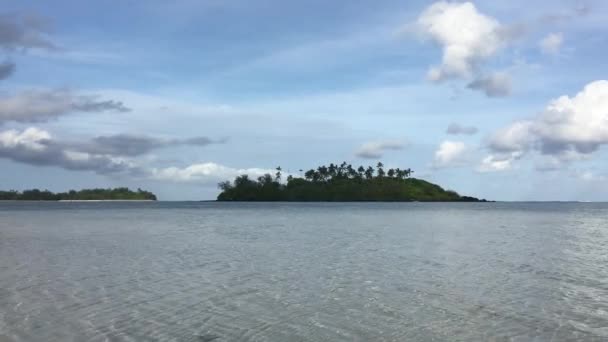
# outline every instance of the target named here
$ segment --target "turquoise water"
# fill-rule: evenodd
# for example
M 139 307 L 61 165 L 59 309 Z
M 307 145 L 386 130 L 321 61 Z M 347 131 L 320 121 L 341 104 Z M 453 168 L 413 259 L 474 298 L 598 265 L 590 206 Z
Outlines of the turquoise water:
M 525 341 L 608 341 L 608 204 L 569 203 L 329 203 L 309 204 L 160 202 L 156 203 L 26 203 L 0 202 L 0 341 L 444 341 L 500 340 Z

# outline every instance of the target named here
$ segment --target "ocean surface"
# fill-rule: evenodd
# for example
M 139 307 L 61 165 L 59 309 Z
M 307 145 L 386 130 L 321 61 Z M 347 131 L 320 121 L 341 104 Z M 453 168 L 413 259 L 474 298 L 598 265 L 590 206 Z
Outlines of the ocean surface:
M 446 341 L 608 341 L 608 204 L 562 203 L 368 203 L 345 204 L 261 203 L 48 203 L 0 202 L 0 341 Z

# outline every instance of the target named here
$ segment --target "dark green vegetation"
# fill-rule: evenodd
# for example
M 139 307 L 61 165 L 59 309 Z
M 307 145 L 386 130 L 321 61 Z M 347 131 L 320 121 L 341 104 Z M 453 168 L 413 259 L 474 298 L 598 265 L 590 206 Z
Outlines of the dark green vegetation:
M 410 169 L 391 169 L 385 170 L 382 163 L 378 163 L 377 168 L 360 166 L 356 169 L 345 162 L 339 165 L 322 166 L 305 172 L 303 178 L 288 176 L 285 183 L 281 181 L 282 174 L 279 166 L 274 176 L 267 174 L 254 180 L 245 175 L 238 176 L 232 183 L 228 181 L 223 182 L 218 185 L 222 191 L 218 196 L 217 201 L 464 201 L 473 202 L 481 200 L 473 197 L 461 196 L 457 192 L 445 190 L 437 185 L 423 180 L 409 177 L 414 172 Z
M 156 200 L 156 197 L 153 193 L 139 189 L 132 191 L 128 188 L 123 187 L 111 189 L 83 189 L 78 191 L 72 190 L 68 192 L 58 193 L 54 193 L 47 190 L 32 189 L 21 192 L 15 191 L 0 191 L 0 200 L 20 200 L 43 201 L 74 200 Z

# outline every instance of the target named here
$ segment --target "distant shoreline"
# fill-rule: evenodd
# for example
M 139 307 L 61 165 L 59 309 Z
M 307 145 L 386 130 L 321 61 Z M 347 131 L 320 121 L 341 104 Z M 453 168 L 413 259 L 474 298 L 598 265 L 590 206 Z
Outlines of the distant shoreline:
M 143 190 L 139 188 L 135 191 L 131 190 L 127 187 L 121 187 L 117 188 L 106 188 L 108 189 L 99 188 L 75 190 L 71 190 L 64 192 L 54 193 L 48 190 L 33 189 L 20 191 L 13 190 L 5 191 L 0 191 L 0 200 L 29 201 L 60 201 L 65 202 L 104 201 L 152 201 L 157 200 L 157 196 L 148 191 Z
M 155 200 L 144 199 L 138 200 L 140 199 L 129 200 L 131 199 L 110 199 L 106 200 L 58 200 L 55 202 L 155 202 Z M 49 202 L 53 202 L 51 201 L 46 201 Z
M 105 200 L 43 200 L 45 199 L 38 200 L 32 199 L 24 200 L 16 199 L 18 200 L 11 199 L 5 200 L 7 199 L 0 199 L 0 203 L 3 202 L 60 202 L 64 203 L 69 202 L 160 202 L 156 200 L 131 200 L 127 199 Z

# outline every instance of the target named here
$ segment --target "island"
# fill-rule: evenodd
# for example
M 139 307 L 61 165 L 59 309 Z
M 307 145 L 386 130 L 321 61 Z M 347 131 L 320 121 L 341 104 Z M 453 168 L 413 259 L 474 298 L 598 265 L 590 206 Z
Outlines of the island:
M 392 168 L 385 170 L 383 165 L 380 161 L 375 168 L 360 166 L 356 168 L 344 162 L 338 165 L 333 163 L 328 166 L 321 166 L 304 172 L 304 177 L 297 177 L 289 174 L 284 181 L 281 167 L 277 167 L 275 175 L 267 174 L 252 180 L 248 175 L 241 175 L 235 178 L 233 182 L 225 181 L 218 184 L 221 191 L 217 198 L 218 201 L 295 201 L 310 202 L 314 201 L 341 202 L 365 201 L 408 202 L 416 201 L 425 202 L 486 202 L 486 200 L 468 196 L 461 196 L 456 191 L 445 190 L 440 186 L 421 179 L 411 178 L 413 171 L 409 169 Z
M 46 190 L 33 189 L 29 190 L 25 190 L 21 192 L 12 190 L 10 191 L 0 191 L 0 200 L 27 201 L 108 201 L 112 200 L 117 201 L 121 200 L 142 201 L 154 201 L 158 198 L 152 193 L 138 188 L 135 192 L 126 187 L 117 187 L 119 188 L 107 189 L 97 188 L 93 189 L 71 190 L 67 192 L 56 193 Z

